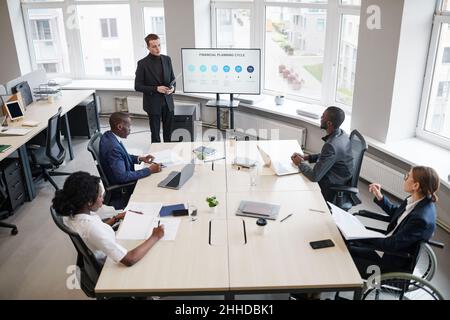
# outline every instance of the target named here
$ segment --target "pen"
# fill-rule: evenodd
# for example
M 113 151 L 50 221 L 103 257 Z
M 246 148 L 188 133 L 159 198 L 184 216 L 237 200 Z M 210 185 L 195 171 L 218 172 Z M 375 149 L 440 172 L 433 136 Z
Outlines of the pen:
M 288 215 L 279 222 L 281 222 L 285 221 L 287 219 L 294 214 L 290 214 Z
M 160 225 L 160 220 L 158 220 L 158 228 Z
M 314 212 L 325 213 L 325 211 L 315 209 L 311 209 L 311 207 L 309 210 Z
M 130 210 L 127 211 L 131 212 L 143 215 L 144 213 L 140 211 Z
M 212 168 L 211 166 L 213 172 L 214 170 L 214 160 L 212 163 Z

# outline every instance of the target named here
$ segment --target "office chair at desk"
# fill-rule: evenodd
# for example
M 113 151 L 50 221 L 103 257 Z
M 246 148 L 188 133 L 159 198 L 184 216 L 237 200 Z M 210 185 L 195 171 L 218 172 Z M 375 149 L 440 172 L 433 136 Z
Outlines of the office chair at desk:
M 364 154 L 368 147 L 368 146 L 364 138 L 357 130 L 353 130 L 351 133 L 349 138 L 351 142 L 352 153 L 353 157 L 353 170 L 352 179 L 345 185 L 334 185 L 329 187 L 329 189 L 335 191 L 336 195 L 332 203 L 344 210 L 348 211 L 351 207 L 362 203 L 358 196 L 359 191 L 357 187 L 358 182 Z
M 7 191 L 6 193 L 6 188 L 1 178 L 0 179 L 0 208 L 1 208 L 8 198 Z M 17 226 L 13 224 L 5 223 L 7 222 L 0 221 L 0 227 L 8 228 L 12 228 L 11 233 L 12 235 L 16 235 L 18 232 Z M 0 211 L 0 217 L 4 216 L 9 215 L 9 211 Z
M 100 149 L 99 147 L 102 134 L 101 132 L 97 132 L 91 139 L 88 144 L 87 149 L 91 154 L 94 160 L 105 190 L 103 203 L 107 205 L 113 206 L 117 210 L 125 208 L 127 201 L 115 201 L 118 199 L 113 199 L 113 191 L 120 191 L 121 196 L 125 199 L 129 199 L 131 194 L 130 190 L 132 190 L 136 183 L 135 182 L 131 182 L 124 184 L 113 185 L 109 182 L 108 178 L 105 174 L 100 160 Z
M 32 164 L 33 176 L 34 180 L 38 180 L 43 179 L 50 182 L 57 191 L 59 188 L 54 180 L 51 176 L 62 176 L 71 175 L 69 173 L 54 171 L 56 169 L 64 162 L 66 153 L 61 141 L 60 115 L 62 111 L 62 107 L 60 107 L 57 113 L 48 120 L 48 123 L 46 137 L 46 145 L 42 146 L 30 145 L 26 147 L 29 149 Z
M 50 211 L 53 219 L 58 228 L 69 236 L 77 252 L 77 260 L 76 264 L 80 271 L 77 275 L 81 276 L 78 280 L 83 291 L 89 298 L 95 298 L 95 287 L 102 268 L 101 264 L 97 260 L 95 256 L 92 252 L 86 245 L 79 235 L 66 226 L 63 221 L 63 217 L 55 211 L 54 207 L 50 207 Z

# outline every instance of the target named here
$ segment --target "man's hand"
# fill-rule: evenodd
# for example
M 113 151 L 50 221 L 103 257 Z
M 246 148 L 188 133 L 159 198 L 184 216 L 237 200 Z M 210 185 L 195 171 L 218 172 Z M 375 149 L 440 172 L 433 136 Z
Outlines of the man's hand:
M 153 156 L 149 154 L 141 156 L 140 157 L 139 155 L 138 160 L 149 164 L 155 159 L 154 156 Z
M 174 92 L 175 88 L 173 87 L 169 88 L 168 89 L 166 92 L 166 95 L 172 94 Z
M 299 166 L 304 160 L 301 156 L 300 154 L 296 153 L 294 153 L 291 157 L 291 159 L 296 166 Z
M 161 225 L 153 229 L 151 237 L 153 237 L 157 239 L 157 240 L 161 239 L 164 235 L 164 225 Z
M 156 173 L 161 171 L 161 167 L 160 164 L 155 163 L 151 163 L 149 167 L 148 167 L 151 173 Z
M 167 92 L 171 89 L 165 86 L 158 86 L 157 89 L 158 92 L 163 94 L 167 94 Z
M 374 183 L 369 185 L 369 192 L 373 194 L 377 199 L 379 201 L 381 201 L 383 198 L 383 196 L 381 192 L 381 185 L 376 183 Z
M 126 212 L 121 212 L 123 213 L 120 213 L 115 216 L 117 220 L 118 219 L 123 220 L 126 214 Z

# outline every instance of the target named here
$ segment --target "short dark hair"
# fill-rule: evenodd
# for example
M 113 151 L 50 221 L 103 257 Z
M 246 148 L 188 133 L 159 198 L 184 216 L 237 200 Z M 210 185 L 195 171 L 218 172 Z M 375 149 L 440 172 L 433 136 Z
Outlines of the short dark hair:
M 118 125 L 123 123 L 130 117 L 128 113 L 122 112 L 116 112 L 112 113 L 109 119 L 109 122 L 111 129 L 115 129 L 117 126 Z
M 341 109 L 337 107 L 333 106 L 329 106 L 325 111 L 327 112 L 327 121 L 333 122 L 332 123 L 333 125 L 335 129 L 341 128 L 340 127 L 343 122 L 344 122 L 345 118 L 345 112 Z
M 145 42 L 148 47 L 149 45 L 149 41 L 153 40 L 157 40 L 160 39 L 158 35 L 156 34 L 150 33 L 152 34 L 148 34 L 145 38 Z
M 52 202 L 54 208 L 60 215 L 67 216 L 79 213 L 81 209 L 89 203 L 93 203 L 96 201 L 99 194 L 100 182 L 100 178 L 83 171 L 79 171 L 70 175 L 65 182 L 62 190 L 57 190 L 53 199 Z

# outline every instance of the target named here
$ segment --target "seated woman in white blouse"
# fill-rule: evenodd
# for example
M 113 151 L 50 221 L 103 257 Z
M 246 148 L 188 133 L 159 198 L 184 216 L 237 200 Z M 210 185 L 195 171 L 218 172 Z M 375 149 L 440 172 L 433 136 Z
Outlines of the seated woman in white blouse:
M 66 179 L 63 189 L 56 191 L 54 199 L 52 200 L 54 209 L 61 215 L 65 216 L 64 223 L 74 231 L 78 233 L 88 247 L 94 254 L 99 262 L 103 264 L 107 257 L 110 257 L 113 261 L 122 263 L 127 266 L 131 266 L 144 257 L 144 256 L 164 234 L 164 229 L 163 225 L 153 229 L 153 231 L 149 238 L 132 250 L 128 251 L 116 241 L 115 233 L 112 227 L 117 221 L 124 218 L 125 213 L 121 213 L 103 222 L 95 212 L 102 207 L 103 203 L 102 189 L 100 185 L 100 178 L 93 176 L 86 172 L 79 171 L 72 174 Z

